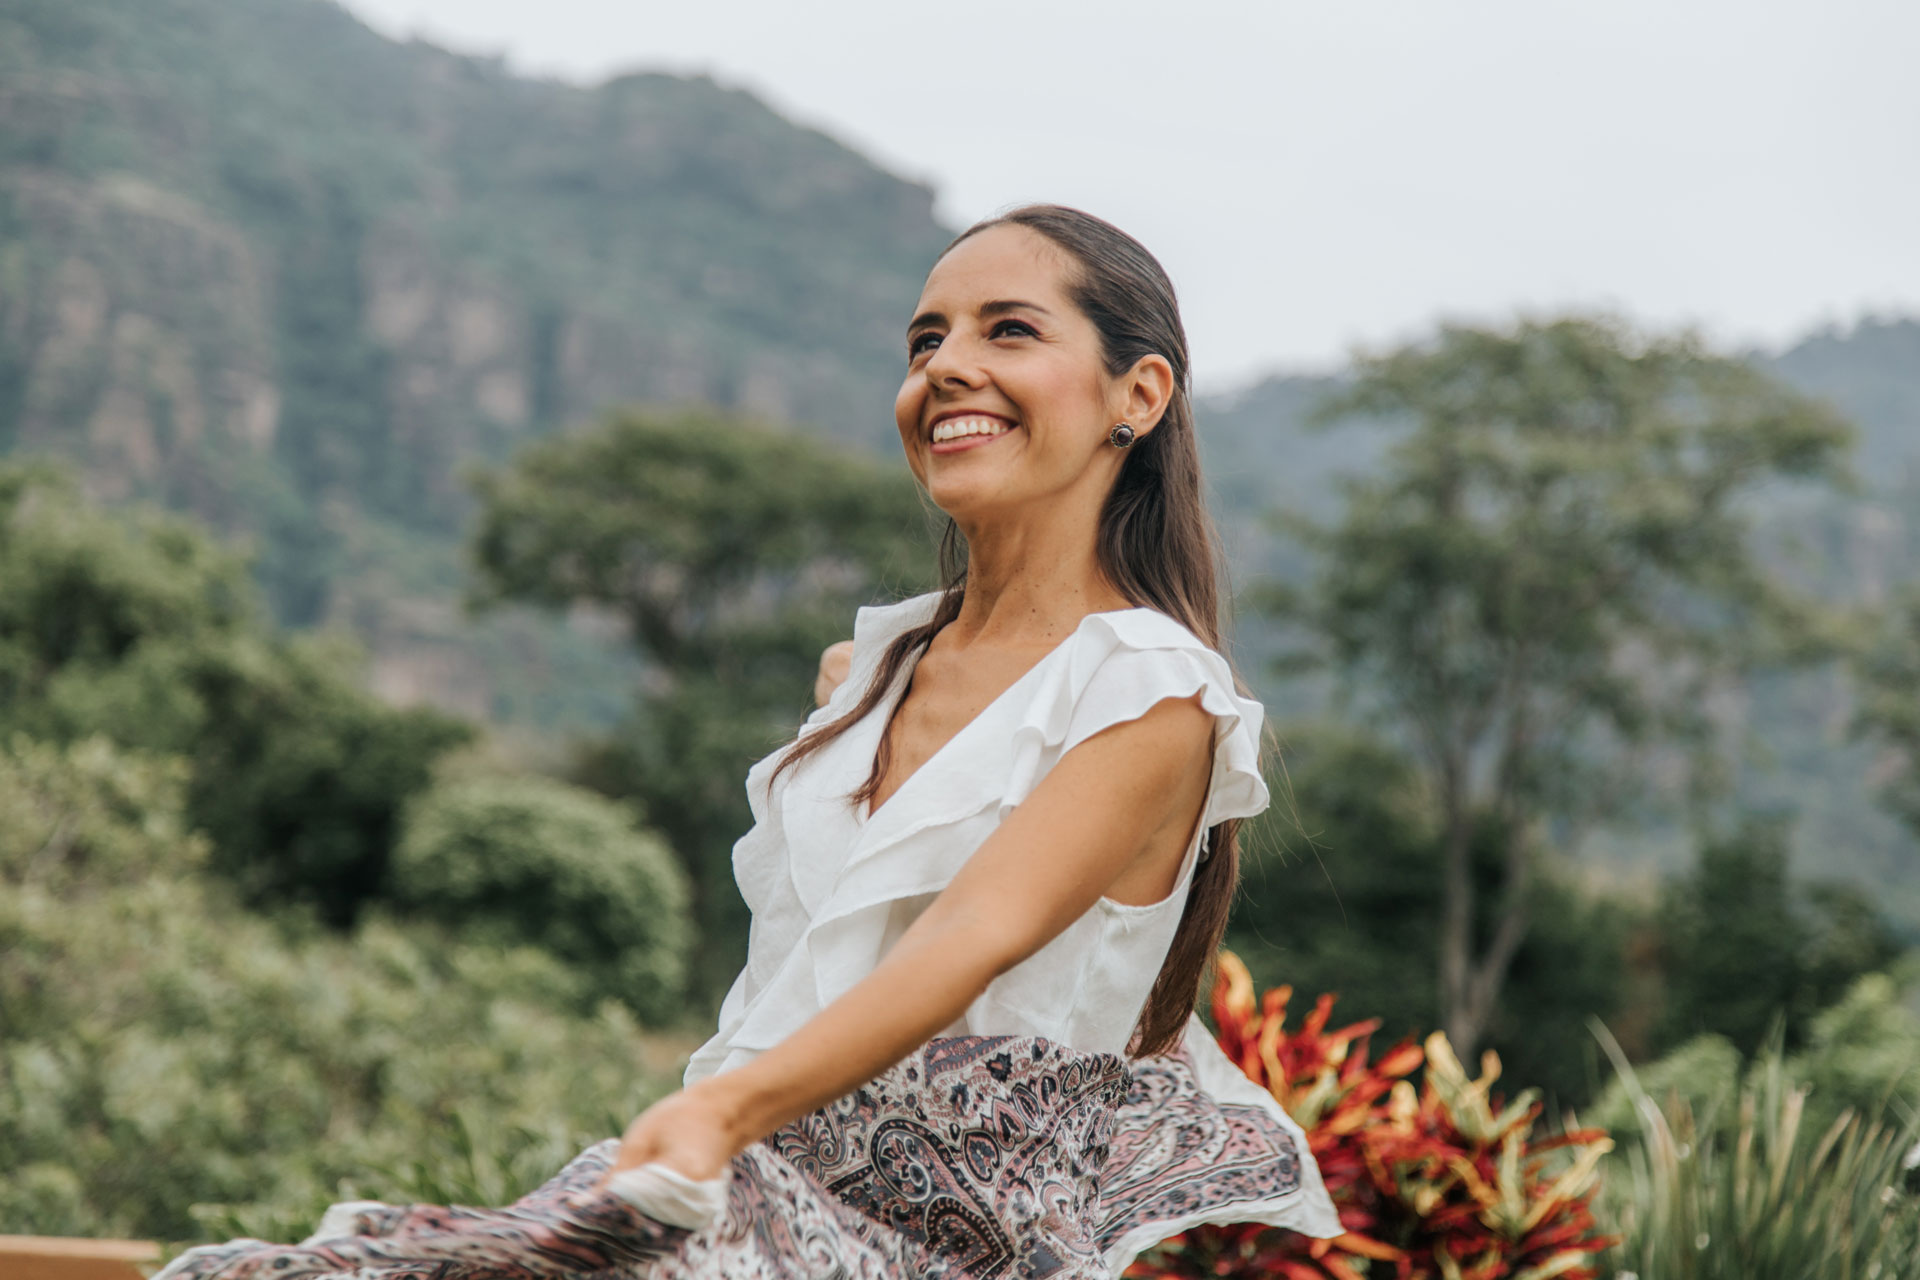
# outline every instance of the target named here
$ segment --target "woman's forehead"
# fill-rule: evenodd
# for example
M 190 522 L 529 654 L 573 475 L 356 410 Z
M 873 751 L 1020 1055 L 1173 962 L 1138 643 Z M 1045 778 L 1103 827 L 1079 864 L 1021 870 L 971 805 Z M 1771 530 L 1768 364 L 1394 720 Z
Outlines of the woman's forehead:
M 1045 236 L 1017 224 L 1002 224 L 972 235 L 948 251 L 930 270 L 921 297 L 921 309 L 964 310 L 990 299 L 1023 296 L 1047 306 L 1064 300 L 1066 280 L 1072 264 L 1068 255 Z

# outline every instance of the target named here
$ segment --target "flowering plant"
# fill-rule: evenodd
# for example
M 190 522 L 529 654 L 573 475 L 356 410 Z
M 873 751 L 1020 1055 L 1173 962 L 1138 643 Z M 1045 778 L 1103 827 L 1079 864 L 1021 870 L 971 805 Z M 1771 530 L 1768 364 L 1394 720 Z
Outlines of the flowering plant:
M 1276 1276 L 1297 1280 L 1593 1280 L 1591 1258 L 1612 1242 L 1597 1234 L 1590 1204 L 1599 1162 L 1612 1145 L 1602 1130 L 1586 1129 L 1536 1139 L 1534 1129 L 1541 1108 L 1533 1089 L 1507 1101 L 1491 1090 L 1501 1068 L 1494 1053 L 1483 1054 L 1481 1076 L 1469 1078 L 1442 1032 L 1418 1045 L 1405 1041 L 1371 1062 L 1368 1045 L 1378 1019 L 1329 1031 L 1334 996 L 1322 995 L 1296 1032 L 1284 1029 L 1291 988 L 1278 986 L 1256 1002 L 1251 976 L 1236 956 L 1223 951 L 1212 1001 L 1219 1042 L 1229 1058 L 1272 1093 L 1304 1130 L 1345 1232 L 1325 1241 L 1258 1224 L 1196 1228 L 1149 1251 L 1126 1274 L 1137 1279 Z M 1409 1078 L 1425 1064 L 1420 1087 Z

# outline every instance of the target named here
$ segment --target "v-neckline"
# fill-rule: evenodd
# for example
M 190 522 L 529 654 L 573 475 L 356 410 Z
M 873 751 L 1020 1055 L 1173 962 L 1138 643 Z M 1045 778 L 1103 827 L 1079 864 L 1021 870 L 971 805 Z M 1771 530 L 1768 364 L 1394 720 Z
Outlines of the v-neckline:
M 1147 606 L 1135 606 L 1130 608 L 1092 612 L 1084 615 L 1072 631 L 969 719 L 904 779 L 878 809 L 870 809 L 870 800 L 864 800 L 854 806 L 855 819 L 863 830 L 889 810 L 906 790 L 970 731 L 983 721 L 1015 692 L 1053 659 L 1072 645 L 1091 618 L 1135 612 Z M 889 730 L 891 721 L 911 682 L 911 669 L 899 692 L 886 701 L 880 724 L 880 736 L 875 742 L 876 751 Z M 913 665 L 916 670 L 919 660 L 917 656 Z

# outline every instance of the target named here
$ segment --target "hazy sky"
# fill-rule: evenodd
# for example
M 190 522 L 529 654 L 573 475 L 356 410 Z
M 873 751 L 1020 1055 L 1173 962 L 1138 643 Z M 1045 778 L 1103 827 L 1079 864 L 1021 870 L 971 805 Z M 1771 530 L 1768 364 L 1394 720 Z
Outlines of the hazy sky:
M 1002 5 L 911 4 L 870 0 L 695 0 L 646 6 L 595 0 L 348 0 L 348 7 L 385 32 L 506 58 L 515 70 L 587 82 L 627 69 L 704 70 L 938 190 L 940 215 L 955 226 L 1014 202 L 1048 198 L 1082 206 L 1129 229 L 1162 258 L 1180 288 L 1202 388 L 1221 390 L 1271 368 L 1327 367 L 1353 346 L 1412 336 L 1439 315 L 1481 318 L 1568 305 L 1612 307 L 1650 324 L 1696 323 L 1724 342 L 1776 345 L 1822 323 L 1920 307 L 1920 4 L 1912 0 L 1180 0 L 1034 0 Z

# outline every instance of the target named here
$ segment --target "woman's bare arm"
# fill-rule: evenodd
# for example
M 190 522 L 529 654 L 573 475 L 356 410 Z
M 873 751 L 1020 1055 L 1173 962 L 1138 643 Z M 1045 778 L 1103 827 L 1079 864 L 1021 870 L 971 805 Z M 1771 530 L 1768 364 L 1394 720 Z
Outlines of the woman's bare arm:
M 739 1068 L 709 1078 L 651 1108 L 631 1126 L 614 1169 L 661 1160 L 688 1177 L 712 1177 L 745 1145 L 871 1080 L 953 1022 L 995 979 L 1054 939 L 1152 851 L 1184 847 L 1200 816 L 1211 771 L 1213 719 L 1196 698 L 1165 698 L 1140 718 L 1112 726 L 1070 749 L 980 847 L 870 974 L 780 1043 Z

